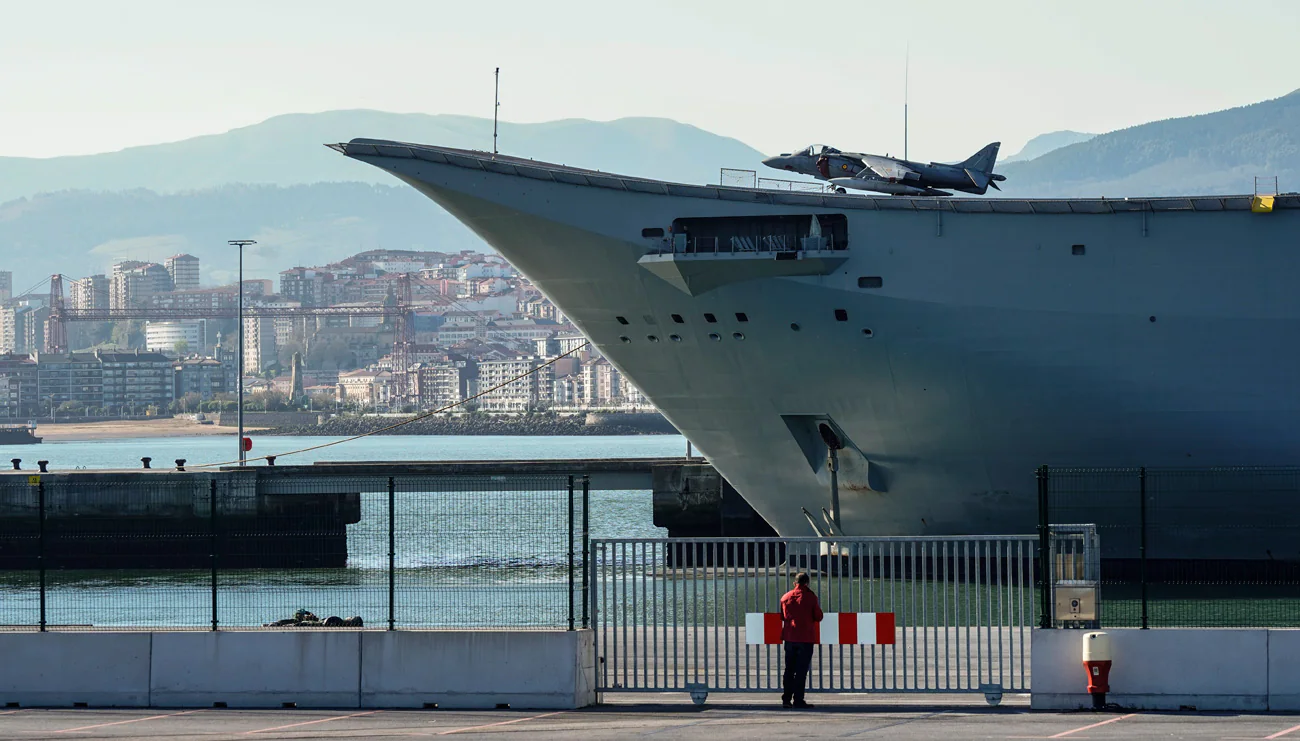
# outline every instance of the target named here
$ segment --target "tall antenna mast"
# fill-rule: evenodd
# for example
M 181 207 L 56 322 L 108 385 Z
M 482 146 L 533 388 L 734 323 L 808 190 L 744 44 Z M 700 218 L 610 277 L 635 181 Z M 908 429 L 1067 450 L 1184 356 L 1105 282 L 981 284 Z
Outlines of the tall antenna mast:
M 910 41 L 905 48 L 905 93 L 904 116 L 904 160 L 908 160 L 908 82 L 910 59 Z
M 497 141 L 498 137 L 498 120 L 499 98 L 499 67 L 495 68 L 494 101 L 494 118 L 493 141 L 493 155 L 498 153 Z

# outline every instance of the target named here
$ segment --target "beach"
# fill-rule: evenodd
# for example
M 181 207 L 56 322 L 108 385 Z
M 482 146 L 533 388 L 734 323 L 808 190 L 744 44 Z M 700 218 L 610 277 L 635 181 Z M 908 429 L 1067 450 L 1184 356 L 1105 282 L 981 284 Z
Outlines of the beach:
M 236 433 L 235 428 L 212 425 L 202 425 L 185 418 L 165 418 L 134 420 L 117 420 L 82 423 L 38 424 L 37 434 L 45 441 L 58 442 L 155 437 L 183 437 L 224 435 L 234 437 Z M 245 427 L 246 431 L 256 431 L 265 428 Z

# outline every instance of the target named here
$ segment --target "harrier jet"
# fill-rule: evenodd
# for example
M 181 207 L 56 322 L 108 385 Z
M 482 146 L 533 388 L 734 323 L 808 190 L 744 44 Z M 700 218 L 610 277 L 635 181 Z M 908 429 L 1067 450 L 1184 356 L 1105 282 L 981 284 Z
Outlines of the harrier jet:
M 841 194 L 848 188 L 900 195 L 925 196 L 950 196 L 944 189 L 983 195 L 989 186 L 999 190 L 998 181 L 1005 181 L 1005 176 L 992 173 L 1001 142 L 993 142 L 959 164 L 923 163 L 884 156 L 846 152 L 823 145 L 812 145 L 798 152 L 771 157 L 762 161 L 768 167 L 796 172 L 830 182 Z

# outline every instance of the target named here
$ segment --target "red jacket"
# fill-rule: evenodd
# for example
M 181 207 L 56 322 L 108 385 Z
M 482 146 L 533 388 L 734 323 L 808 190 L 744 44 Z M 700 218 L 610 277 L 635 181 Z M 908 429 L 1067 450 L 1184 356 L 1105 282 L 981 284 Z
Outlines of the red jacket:
M 791 642 L 816 643 L 818 639 L 817 624 L 824 618 L 816 594 L 805 585 L 797 585 L 780 599 L 781 613 L 783 621 L 782 640 Z

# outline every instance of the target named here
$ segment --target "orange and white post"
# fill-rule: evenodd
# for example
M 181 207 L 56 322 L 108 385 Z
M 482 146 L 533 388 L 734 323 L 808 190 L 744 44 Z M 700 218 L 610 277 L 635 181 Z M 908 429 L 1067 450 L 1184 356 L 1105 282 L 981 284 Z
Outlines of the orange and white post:
M 1110 638 L 1105 632 L 1090 632 L 1083 635 L 1082 659 L 1088 678 L 1088 693 L 1091 695 L 1094 709 L 1101 709 L 1105 707 L 1106 695 L 1109 690 L 1109 676 L 1112 665 Z

